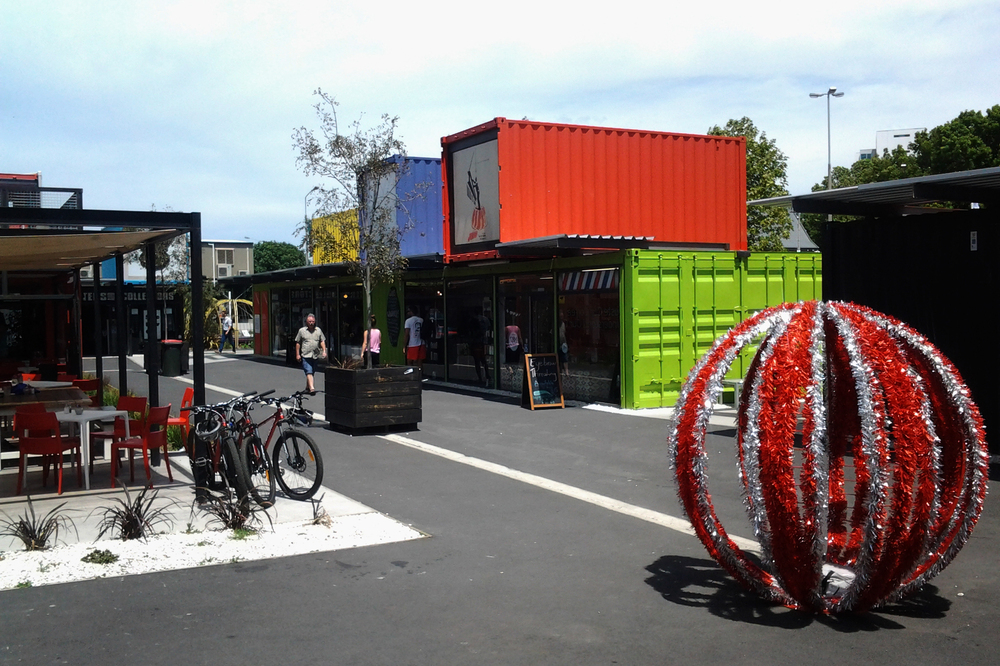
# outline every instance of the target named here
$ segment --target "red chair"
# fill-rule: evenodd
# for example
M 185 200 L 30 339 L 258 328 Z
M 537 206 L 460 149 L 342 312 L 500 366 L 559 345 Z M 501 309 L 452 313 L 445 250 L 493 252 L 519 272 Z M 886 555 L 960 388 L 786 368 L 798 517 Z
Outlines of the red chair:
M 68 451 L 75 452 L 74 463 L 77 469 L 78 485 L 83 486 L 82 469 L 80 462 L 80 441 L 76 438 L 65 438 L 61 436 L 59 424 L 55 414 L 51 412 L 32 412 L 20 410 L 15 414 L 14 431 L 18 438 L 19 458 L 19 467 L 16 494 L 20 494 L 24 485 L 27 455 L 40 455 L 44 457 L 43 478 L 43 487 L 47 484 L 49 462 L 58 456 L 58 494 L 62 494 L 64 458 L 64 453 Z
M 148 401 L 146 397 L 126 396 L 120 396 L 117 405 L 117 409 L 138 415 L 138 418 L 130 418 L 128 436 L 137 437 L 145 433 Z M 91 433 L 90 437 L 91 445 L 91 472 L 93 472 L 94 449 L 99 444 L 103 454 L 104 440 L 118 441 L 126 438 L 124 420 L 120 417 L 116 417 L 113 430 Z
M 152 486 L 152 476 L 149 458 L 149 450 L 161 449 L 164 461 L 166 465 L 169 480 L 173 482 L 168 455 L 167 426 L 171 404 L 164 407 L 154 407 L 150 408 L 145 430 L 141 437 L 135 437 L 113 441 L 111 451 L 113 468 L 112 470 L 111 487 L 115 486 L 120 450 L 129 450 L 130 482 L 134 482 L 134 452 L 139 449 L 142 453 L 144 466 L 148 483 Z
M 61 372 L 57 374 L 57 381 L 64 382 L 74 382 L 79 378 L 75 375 Z
M 182 410 L 186 407 L 191 407 L 194 403 L 194 391 L 193 387 L 187 387 L 183 395 L 179 416 L 175 417 L 172 416 L 168 418 L 167 426 L 180 426 L 182 433 L 182 441 L 186 449 L 188 446 L 188 440 L 190 428 L 190 413 Z M 192 453 L 188 451 L 189 457 Z
M 40 380 L 40 373 L 22 373 L 21 376 L 23 382 L 32 381 L 36 381 Z
M 91 402 L 91 406 L 98 409 L 102 406 L 103 398 L 103 389 L 100 380 L 96 379 L 74 379 L 72 384 L 86 393 L 94 393 L 90 396 Z

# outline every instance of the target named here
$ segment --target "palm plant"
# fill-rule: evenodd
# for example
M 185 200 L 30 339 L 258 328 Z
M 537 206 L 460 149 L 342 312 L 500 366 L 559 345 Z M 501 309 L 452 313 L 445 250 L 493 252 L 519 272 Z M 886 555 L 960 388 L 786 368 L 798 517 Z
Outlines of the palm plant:
M 133 501 L 127 487 L 123 486 L 125 499 L 116 499 L 114 505 L 96 510 L 103 510 L 103 516 L 99 526 L 98 539 L 110 532 L 115 534 L 116 538 L 123 540 L 146 539 L 149 535 L 154 534 L 157 527 L 161 525 L 172 526 L 170 508 L 176 505 L 175 500 L 154 509 L 153 504 L 159 491 L 153 490 L 151 495 L 147 495 L 153 486 L 149 485 L 145 487 Z
M 65 501 L 55 507 L 43 516 L 37 517 L 30 496 L 27 497 L 28 508 L 26 512 L 19 517 L 12 519 L 5 512 L 0 520 L 0 536 L 10 536 L 19 539 L 28 551 L 47 550 L 50 540 L 57 542 L 60 528 L 72 527 L 76 531 L 73 521 L 60 512 L 65 505 Z

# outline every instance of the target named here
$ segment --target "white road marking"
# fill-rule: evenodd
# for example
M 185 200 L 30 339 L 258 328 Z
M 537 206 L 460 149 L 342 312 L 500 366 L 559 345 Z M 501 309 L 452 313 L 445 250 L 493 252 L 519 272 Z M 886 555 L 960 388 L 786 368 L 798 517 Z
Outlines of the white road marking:
M 379 436 L 383 439 L 450 460 L 583 501 L 618 513 L 636 518 L 686 534 L 694 536 L 695 532 L 687 520 L 647 509 L 542 477 L 431 445 L 400 435 L 391 434 Z M 760 549 L 758 542 L 729 534 L 733 542 L 742 550 L 759 553 Z
M 508 467 L 441 448 L 399 435 L 390 434 L 380 436 L 384 439 L 419 450 L 456 462 L 480 469 L 570 497 L 625 515 L 640 519 L 675 531 L 694 536 L 695 532 L 687 520 L 627 503 L 539 476 L 519 471 Z M 730 534 L 730 538 L 740 549 L 756 553 L 760 552 L 759 544 L 752 540 Z M 244 394 L 222 387 L 206 384 L 206 388 L 227 395 L 235 397 Z M 193 380 L 183 377 L 174 377 L 179 381 L 193 385 Z M 325 420 L 324 415 L 315 412 L 314 417 L 320 420 Z

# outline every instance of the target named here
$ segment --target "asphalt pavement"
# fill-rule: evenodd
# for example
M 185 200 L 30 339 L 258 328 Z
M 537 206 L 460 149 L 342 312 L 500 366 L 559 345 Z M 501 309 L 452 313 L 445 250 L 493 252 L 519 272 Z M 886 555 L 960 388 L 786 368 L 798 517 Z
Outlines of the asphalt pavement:
M 993 664 L 1000 651 L 997 558 L 1000 518 L 992 495 L 969 543 L 950 566 L 915 597 L 880 611 L 843 617 L 815 616 L 771 605 L 742 590 L 707 554 L 697 539 L 676 528 L 680 510 L 665 451 L 666 420 L 583 408 L 528 411 L 513 396 L 425 384 L 422 422 L 415 431 L 357 436 L 313 428 L 326 465 L 325 486 L 430 535 L 427 539 L 285 558 L 0 592 L 0 663 L 285 664 L 825 664 L 848 661 L 888 664 Z M 285 395 L 305 385 L 300 370 L 244 357 L 212 355 L 206 369 L 209 400 L 224 400 L 226 392 L 274 389 Z M 736 485 L 733 429 L 720 423 L 709 437 L 714 504 L 733 534 L 750 537 Z M 161 399 L 179 404 L 187 378 L 161 378 Z M 145 379 L 137 366 L 129 385 L 139 389 Z M 319 394 L 312 408 L 323 411 Z

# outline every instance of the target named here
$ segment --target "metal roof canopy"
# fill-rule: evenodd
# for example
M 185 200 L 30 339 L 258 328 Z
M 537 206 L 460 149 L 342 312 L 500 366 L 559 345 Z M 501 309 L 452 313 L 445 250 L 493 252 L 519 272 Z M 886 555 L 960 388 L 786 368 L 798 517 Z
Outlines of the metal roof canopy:
M 20 208 L 0 208 L 0 225 L 56 226 L 61 228 L 0 228 L 0 270 L 14 271 L 25 270 L 42 270 L 67 271 L 110 258 L 119 252 L 125 254 L 141 248 L 145 243 L 166 240 L 190 231 L 192 225 L 191 214 L 130 211 L 118 211 L 73 209 Z M 123 231 L 124 226 L 135 231 Z
M 1000 204 L 1000 166 L 990 168 L 917 177 L 814 192 L 807 194 L 786 196 L 748 201 L 748 205 L 790 208 L 796 212 L 879 217 L 934 213 L 946 210 L 920 207 L 924 204 L 945 201 Z
M 28 270 L 66 272 L 91 264 L 98 268 L 101 261 L 113 257 L 117 259 L 116 303 L 119 330 L 126 330 L 122 285 L 123 277 L 123 255 L 152 243 L 190 232 L 191 248 L 199 248 L 201 244 L 201 213 L 48 208 L 3 207 L 0 211 L 0 272 Z M 146 361 L 150 405 L 158 405 L 159 343 L 155 334 L 155 318 L 147 316 L 148 338 Z M 190 252 L 191 297 L 193 312 L 203 312 L 202 269 L 201 251 Z M 203 346 L 195 343 L 192 369 L 196 404 L 205 404 L 204 351 Z M 155 309 L 155 268 L 151 263 L 147 268 L 147 308 Z M 192 341 L 204 340 L 204 322 L 201 317 L 192 317 Z M 100 289 L 99 281 L 94 280 L 95 339 L 101 339 L 96 291 Z M 126 367 L 125 349 L 118 348 L 119 369 Z M 127 373 L 119 373 L 122 394 L 127 391 Z M 96 356 L 98 377 L 103 375 L 101 355 Z M 78 302 L 73 308 L 78 315 L 80 306 Z M 10 228 L 22 224 L 29 228 Z M 123 227 L 141 231 L 122 231 Z
M 296 267 L 246 275 L 219 278 L 218 283 L 238 289 L 245 289 L 253 285 L 296 281 L 301 280 L 351 276 L 351 265 L 341 262 Z M 427 270 L 443 266 L 441 254 L 430 254 L 407 257 L 408 270 Z
M 239 289 L 245 289 L 253 285 L 318 279 L 333 277 L 341 277 L 350 275 L 350 266 L 345 263 L 329 263 L 296 267 L 246 275 L 232 276 L 218 279 L 217 283 Z
M 59 230 L 55 233 L 39 233 L 44 230 L 19 230 L 21 234 L 10 234 L 11 230 L 0 230 L 0 269 L 7 271 L 70 270 L 99 262 L 119 252 L 126 254 L 139 249 L 148 242 L 158 242 L 185 232 L 175 230 L 150 232 L 98 232 Z
M 630 249 L 670 249 L 727 250 L 728 246 L 721 244 L 697 243 L 672 243 L 664 241 L 657 241 L 651 236 L 594 235 L 574 234 L 559 234 L 549 236 L 497 243 L 495 247 L 499 256 L 505 257 L 522 256 L 535 256 L 541 253 L 547 255 L 574 255 L 586 251 L 614 251 Z

